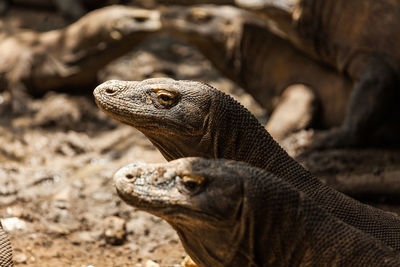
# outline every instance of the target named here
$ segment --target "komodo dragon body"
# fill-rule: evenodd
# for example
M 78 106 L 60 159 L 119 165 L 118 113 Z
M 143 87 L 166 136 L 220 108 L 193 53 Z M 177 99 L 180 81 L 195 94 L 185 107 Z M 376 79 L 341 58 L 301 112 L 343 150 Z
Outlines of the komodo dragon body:
M 184 157 L 194 156 L 209 158 L 223 158 L 246 162 L 252 166 L 261 168 L 283 179 L 305 193 L 323 208 L 345 222 L 373 236 L 396 249 L 400 250 L 400 217 L 363 204 L 325 185 L 312 175 L 292 158 L 275 142 L 264 128 L 250 112 L 229 96 L 206 84 L 192 81 L 177 81 L 165 78 L 143 80 L 142 82 L 115 81 L 108 81 L 98 86 L 94 91 L 94 96 L 99 107 L 107 114 L 113 118 L 136 128 L 146 135 L 149 139 L 160 151 L 168 161 Z
M 222 160 L 208 160 L 200 158 L 183 158 L 168 163 L 160 164 L 133 164 L 122 168 L 114 176 L 114 181 L 118 194 L 126 203 L 165 219 L 177 232 L 185 249 L 193 260 L 200 266 L 367 266 L 400 266 L 400 254 L 372 236 L 343 222 L 321 207 L 305 194 L 282 179 L 261 169 L 252 167 L 242 162 Z
M 391 0 L 251 0 L 236 0 L 237 4 L 245 7 L 252 8 L 267 17 L 274 20 L 289 40 L 299 48 L 315 58 L 333 66 L 339 71 L 349 76 L 353 80 L 354 85 L 349 103 L 347 115 L 341 127 L 332 131 L 314 145 L 321 148 L 360 145 L 368 142 L 372 135 L 376 135 L 385 121 L 394 125 L 400 125 L 397 104 L 399 100 L 400 54 L 398 47 L 400 40 L 399 32 L 400 28 L 400 2 Z M 398 145 L 399 127 L 394 127 L 395 132 L 387 130 L 386 137 L 391 145 Z
M 11 246 L 10 241 L 6 233 L 4 231 L 1 222 L 0 223 L 0 266 L 2 267 L 6 267 L 13 266 L 12 255 L 12 250 Z
M 161 21 L 163 29 L 193 44 L 225 75 L 237 83 L 248 92 L 271 114 L 277 106 L 282 103 L 280 99 L 285 90 L 288 86 L 301 83 L 308 86 L 315 95 L 321 108 L 319 122 L 326 127 L 338 126 L 343 122 L 347 104 L 351 91 L 351 81 L 344 76 L 339 74 L 334 70 L 315 61 L 295 47 L 288 41 L 277 35 L 273 26 L 253 14 L 241 9 L 230 6 L 200 5 L 193 7 L 170 7 L 161 11 Z M 312 114 L 300 114 L 295 124 L 307 117 L 311 118 Z M 267 125 L 267 129 L 274 138 L 279 134 L 271 131 L 274 127 Z M 297 130 L 299 127 L 294 126 L 290 129 Z M 293 113 L 298 114 L 299 110 Z
M 97 72 L 114 59 L 132 50 L 141 40 L 160 29 L 159 12 L 122 6 L 111 6 L 89 13 L 76 22 L 63 29 L 41 33 L 30 31 L 21 32 L 16 34 L 0 34 L 0 51 L 2 51 L 0 62 L 0 82 L 3 88 L 8 88 L 18 100 L 18 92 L 27 90 L 31 93 L 42 93 L 50 89 L 65 89 L 69 90 L 90 87 L 97 82 Z

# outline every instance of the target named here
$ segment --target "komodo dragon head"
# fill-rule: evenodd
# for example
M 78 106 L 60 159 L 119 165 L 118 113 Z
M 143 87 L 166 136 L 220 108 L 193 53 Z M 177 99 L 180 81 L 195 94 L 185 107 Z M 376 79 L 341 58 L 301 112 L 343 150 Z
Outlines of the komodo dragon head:
M 129 204 L 137 208 L 151 213 L 164 219 L 171 224 L 177 232 L 186 250 L 195 262 L 203 266 L 226 266 L 238 253 L 239 244 L 244 235 L 243 231 L 245 220 L 243 216 L 245 206 L 243 178 L 236 168 L 222 160 L 215 161 L 198 158 L 186 158 L 163 164 L 130 164 L 119 170 L 114 176 L 114 183 L 120 197 Z M 245 260 L 242 256 L 237 259 Z M 234 266 L 248 266 L 246 264 Z
M 266 134 L 265 130 L 253 115 L 231 97 L 206 84 L 193 81 L 178 81 L 167 78 L 154 78 L 139 82 L 111 80 L 100 85 L 93 91 L 98 106 L 108 115 L 113 118 L 136 128 L 146 135 L 149 139 L 160 151 L 167 160 L 175 159 L 190 156 L 197 156 L 209 158 L 244 158 L 249 154 L 257 151 L 237 147 L 248 142 L 255 142 L 251 136 L 246 139 L 243 135 L 245 131 L 255 135 Z M 253 131 L 247 131 L 249 127 Z
M 246 24 L 262 25 L 266 22 L 259 19 L 251 13 L 241 9 L 230 6 L 204 5 L 192 6 L 194 7 L 174 6 L 161 10 L 161 17 L 162 29 L 176 36 L 193 44 L 216 65 L 218 69 L 223 71 L 223 73 L 233 80 L 237 80 L 236 77 L 240 71 L 240 67 L 241 59 L 239 53 L 241 42 L 241 36 Z

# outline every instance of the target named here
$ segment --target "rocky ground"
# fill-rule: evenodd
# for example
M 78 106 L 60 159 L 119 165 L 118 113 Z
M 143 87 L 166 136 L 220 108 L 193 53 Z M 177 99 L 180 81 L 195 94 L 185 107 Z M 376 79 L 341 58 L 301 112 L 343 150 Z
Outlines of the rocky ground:
M 175 232 L 162 220 L 128 206 L 118 198 L 112 184 L 111 177 L 116 170 L 130 162 L 165 162 L 161 155 L 142 134 L 134 129 L 111 120 L 98 110 L 91 94 L 93 88 L 85 88 L 82 92 L 71 94 L 59 92 L 50 92 L 40 98 L 26 100 L 26 112 L 16 116 L 9 112 L 9 93 L 0 93 L 0 216 L 3 226 L 10 235 L 13 246 L 16 266 L 191 266 L 183 262 L 186 255 Z M 376 149 L 336 150 L 301 155 L 297 158 L 322 180 L 344 191 L 383 208 L 397 212 L 399 205 L 397 197 L 400 190 L 400 151 Z M 266 114 L 249 95 L 218 73 L 193 47 L 164 35 L 160 35 L 148 40 L 138 49 L 112 63 L 98 75 L 101 82 L 110 79 L 140 80 L 151 77 L 167 76 L 178 79 L 193 79 L 207 82 L 231 94 L 257 115 L 263 124 L 266 120 Z M 301 147 L 312 139 L 313 131 L 303 131 L 288 138 L 282 144 L 293 155 L 299 155 Z M 44 18 L 32 15 L 39 26 L 56 25 L 57 20 L 40 20 Z M 20 26 L 27 23 L 13 13 L 13 17 L 6 17 L 12 25 Z M 379 194 L 368 194 L 373 190 Z

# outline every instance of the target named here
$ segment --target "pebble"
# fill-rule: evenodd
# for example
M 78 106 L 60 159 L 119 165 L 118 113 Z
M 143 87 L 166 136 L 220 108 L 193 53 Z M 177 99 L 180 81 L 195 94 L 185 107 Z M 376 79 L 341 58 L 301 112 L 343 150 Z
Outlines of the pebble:
M 5 230 L 11 232 L 11 231 L 22 230 L 26 230 L 27 228 L 27 227 L 26 223 L 22 220 L 16 217 L 12 217 L 10 218 L 6 218 L 1 220 L 3 227 Z
M 147 260 L 145 264 L 145 267 L 159 267 L 161 266 L 157 263 L 151 260 Z
M 115 216 L 108 216 L 110 217 L 106 217 L 103 221 L 104 236 L 105 236 L 106 243 L 113 245 L 119 245 L 123 244 L 126 239 L 126 222 L 122 218 Z
M 197 267 L 196 263 L 189 257 L 191 256 L 186 256 L 182 262 L 181 265 L 183 267 Z
M 25 255 L 27 254 L 21 253 L 17 253 L 13 256 L 13 261 L 14 259 L 15 263 L 22 264 L 26 264 L 28 259 L 29 258 Z

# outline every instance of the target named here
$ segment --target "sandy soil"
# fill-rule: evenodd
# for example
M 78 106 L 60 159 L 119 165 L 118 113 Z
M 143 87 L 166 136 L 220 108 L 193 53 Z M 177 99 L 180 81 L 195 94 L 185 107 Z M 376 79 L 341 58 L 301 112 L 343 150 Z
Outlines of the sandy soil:
M 128 206 L 117 197 L 110 178 L 116 170 L 130 162 L 165 162 L 161 155 L 142 134 L 134 129 L 111 120 L 98 110 L 94 103 L 91 93 L 94 88 L 86 88 L 87 90 L 74 95 L 58 92 L 50 92 L 41 98 L 26 100 L 27 113 L 12 116 L 8 109 L 9 95 L 4 92 L 0 94 L 0 216 L 5 229 L 9 232 L 13 246 L 16 266 L 180 266 L 186 255 L 175 232 L 162 220 Z M 338 150 L 313 153 L 299 156 L 298 160 L 324 181 L 344 191 L 383 208 L 397 212 L 399 206 L 396 197 L 400 191 L 400 151 L 364 149 L 360 150 Z M 207 82 L 231 94 L 257 115 L 263 124 L 266 120 L 265 113 L 249 95 L 218 73 L 194 48 L 167 36 L 161 35 L 148 40 L 138 49 L 111 64 L 99 74 L 99 81 L 111 79 L 139 80 L 151 77 L 167 76 L 178 79 L 193 79 Z M 287 139 L 282 144 L 293 155 L 299 154 L 299 148 L 311 140 L 313 131 L 303 131 Z M 381 181 L 392 186 L 382 186 L 381 193 L 373 195 L 369 194 Z M 16 17 L 9 20 L 20 27 L 23 23 Z M 375 187 L 359 187 L 366 181 Z M 390 188 L 388 195 L 385 190 Z

